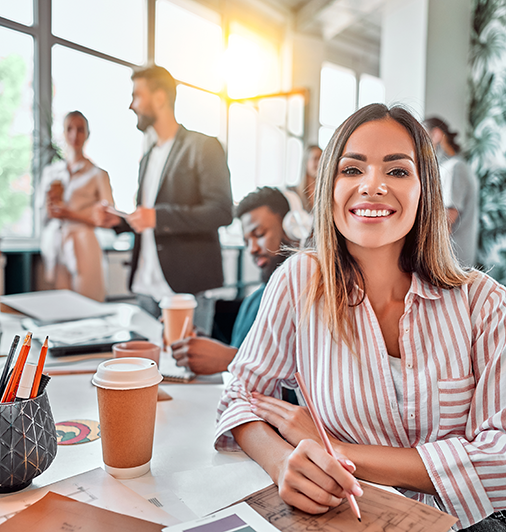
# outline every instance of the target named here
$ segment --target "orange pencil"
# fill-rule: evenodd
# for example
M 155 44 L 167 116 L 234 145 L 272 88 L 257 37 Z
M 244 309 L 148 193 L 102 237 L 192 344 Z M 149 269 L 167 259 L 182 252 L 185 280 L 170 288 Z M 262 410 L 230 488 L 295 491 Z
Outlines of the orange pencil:
M 48 337 L 46 336 L 45 340 L 41 349 L 39 357 L 36 371 L 30 395 L 30 398 L 34 398 L 37 396 L 43 369 L 48 349 Z
M 14 401 L 19 381 L 27 359 L 30 350 L 32 333 L 30 331 L 26 336 L 10 378 L 0 402 L 10 402 Z

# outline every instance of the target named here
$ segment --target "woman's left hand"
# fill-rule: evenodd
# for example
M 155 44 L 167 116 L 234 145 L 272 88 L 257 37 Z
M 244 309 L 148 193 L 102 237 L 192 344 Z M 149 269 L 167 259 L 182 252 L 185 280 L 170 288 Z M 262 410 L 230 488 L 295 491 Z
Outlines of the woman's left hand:
M 69 218 L 69 209 L 62 203 L 48 203 L 47 207 L 49 218 L 65 219 Z
M 271 425 L 277 428 L 285 440 L 295 447 L 304 439 L 311 439 L 322 444 L 320 437 L 307 408 L 299 406 L 268 396 L 263 395 L 257 392 L 253 392 L 252 397 L 250 401 L 253 412 Z

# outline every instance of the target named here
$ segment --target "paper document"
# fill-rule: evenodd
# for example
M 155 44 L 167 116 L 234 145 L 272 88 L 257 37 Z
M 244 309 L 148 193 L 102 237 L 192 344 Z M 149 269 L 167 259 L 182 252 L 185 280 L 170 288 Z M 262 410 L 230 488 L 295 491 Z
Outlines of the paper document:
M 91 299 L 69 290 L 49 290 L 2 296 L 2 303 L 31 317 L 37 320 L 41 323 L 51 323 L 77 320 L 87 318 L 94 318 L 109 315 L 115 311 L 108 305 Z
M 278 532 L 277 529 L 245 503 L 240 503 L 229 508 L 222 510 L 204 518 L 165 528 L 163 532 Z
M 86 319 L 38 327 L 28 326 L 27 329 L 33 331 L 33 338 L 42 342 L 47 335 L 52 341 L 69 345 L 82 344 L 86 343 L 92 340 L 104 338 L 112 336 L 120 331 L 125 330 L 122 326 L 116 323 L 115 324 L 113 319 L 107 317 L 99 319 L 99 318 Z
M 203 517 L 210 514 L 220 508 L 226 507 L 238 502 L 248 495 L 272 484 L 270 476 L 255 462 L 245 457 L 244 461 L 193 470 L 181 471 L 173 473 L 171 483 L 173 492 L 198 516 Z M 213 486 L 212 490 L 207 488 Z
M 43 497 L 50 491 L 54 492 L 91 505 L 116 512 L 165 525 L 175 524 L 180 521 L 145 499 L 108 474 L 102 468 L 96 468 L 86 473 L 74 476 L 42 488 L 26 491 L 0 498 L 0 523 L 2 523 L 28 507 Z
M 163 529 L 163 525 L 158 524 L 92 506 L 55 493 L 49 492 L 41 499 L 0 526 L 0 530 L 7 532 L 18 532 L 22 531 L 39 532 L 47 532 L 55 530 L 64 530 L 70 532 L 86 531 L 101 532 L 159 532 Z
M 397 532 L 447 532 L 458 519 L 432 507 L 413 500 L 404 496 L 380 489 L 365 483 L 361 483 L 364 494 L 356 499 L 361 511 L 362 521 L 358 521 L 347 501 L 323 514 L 315 515 L 308 514 L 285 504 L 278 493 L 278 489 L 274 484 L 244 499 L 249 505 L 278 529 L 284 532 L 342 532 L 381 531 L 391 530 Z

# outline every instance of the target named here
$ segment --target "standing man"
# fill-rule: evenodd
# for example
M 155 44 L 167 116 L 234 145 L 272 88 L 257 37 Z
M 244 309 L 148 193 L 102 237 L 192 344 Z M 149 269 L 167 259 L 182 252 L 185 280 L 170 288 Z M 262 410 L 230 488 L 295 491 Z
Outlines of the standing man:
M 144 131 L 151 125 L 157 134 L 157 140 L 140 161 L 137 209 L 124 220 L 107 212 L 105 205 L 95 213 L 98 225 L 114 228 L 118 232 L 135 231 L 135 238 L 129 287 L 137 296 L 139 305 L 157 317 L 160 313 L 158 303 L 164 296 L 174 293 L 197 293 L 223 285 L 221 249 L 217 229 L 232 222 L 232 204 L 229 172 L 223 148 L 217 139 L 186 129 L 175 121 L 174 110 L 176 87 L 173 77 L 164 67 L 152 66 L 132 73 L 133 93 L 130 108 L 137 116 L 139 130 Z
M 264 186 L 247 195 L 237 207 L 236 216 L 241 220 L 245 243 L 256 264 L 261 270 L 262 285 L 242 302 L 234 326 L 230 346 L 216 340 L 200 336 L 186 338 L 171 345 L 173 355 L 179 366 L 188 366 L 195 374 L 212 374 L 226 370 L 255 320 L 266 284 L 275 270 L 286 258 L 287 255 L 282 246 L 296 246 L 294 242 L 290 241 L 283 229 L 283 220 L 290 209 L 288 201 L 280 190 Z

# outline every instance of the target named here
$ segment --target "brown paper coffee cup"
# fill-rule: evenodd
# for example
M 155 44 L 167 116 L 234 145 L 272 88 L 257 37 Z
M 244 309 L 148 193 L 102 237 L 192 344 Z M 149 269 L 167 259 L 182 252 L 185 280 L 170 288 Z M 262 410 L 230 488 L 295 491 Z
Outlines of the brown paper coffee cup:
M 162 311 L 164 326 L 164 341 L 167 346 L 178 340 L 184 335 L 190 334 L 193 329 L 193 320 L 194 310 L 197 305 L 195 297 L 190 294 L 173 294 L 175 295 L 163 298 L 160 304 Z M 183 329 L 185 323 L 186 318 L 188 318 L 188 322 L 184 332 Z
M 100 364 L 93 378 L 93 383 L 97 389 L 103 457 L 106 472 L 118 478 L 134 478 L 149 472 L 152 452 L 155 422 L 158 385 L 162 378 L 154 362 L 144 358 L 120 358 L 108 360 Z
M 161 347 L 155 344 L 147 341 L 130 341 L 116 344 L 113 345 L 112 350 L 115 358 L 128 357 L 133 357 L 146 358 L 154 361 L 159 366 L 160 355 Z

